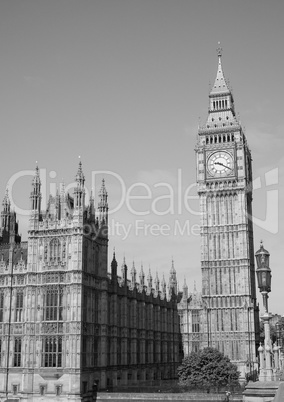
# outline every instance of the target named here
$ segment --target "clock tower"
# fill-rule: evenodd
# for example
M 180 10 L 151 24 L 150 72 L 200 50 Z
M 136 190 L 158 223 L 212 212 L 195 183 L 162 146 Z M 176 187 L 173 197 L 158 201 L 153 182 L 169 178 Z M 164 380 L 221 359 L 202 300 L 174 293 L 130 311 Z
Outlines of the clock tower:
M 256 293 L 253 240 L 252 209 L 252 185 L 251 155 L 245 135 L 235 113 L 233 94 L 224 76 L 221 62 L 222 56 L 222 50 L 219 46 L 217 50 L 218 56 L 218 66 L 216 79 L 209 95 L 209 108 L 207 121 L 203 127 L 199 127 L 196 151 L 198 193 L 200 201 L 201 223 L 201 258 L 202 280 L 202 297 L 204 308 L 204 319 L 202 324 L 203 340 L 203 347 L 209 346 L 217 348 L 238 365 L 242 378 L 248 372 L 252 372 L 256 358 L 257 335 L 259 328 L 258 308 L 256 302 Z

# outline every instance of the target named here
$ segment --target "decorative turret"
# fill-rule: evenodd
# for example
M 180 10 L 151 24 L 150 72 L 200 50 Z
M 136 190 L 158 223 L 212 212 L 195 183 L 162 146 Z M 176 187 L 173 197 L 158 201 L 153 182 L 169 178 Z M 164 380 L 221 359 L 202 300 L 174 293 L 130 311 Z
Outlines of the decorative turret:
M 133 288 L 135 287 L 136 281 L 136 271 L 134 262 L 133 260 L 133 264 L 131 270 L 131 283 Z
M 143 286 L 145 285 L 144 279 L 145 281 L 145 275 L 143 270 L 143 266 L 141 263 L 140 275 L 139 273 L 140 285 Z
M 153 280 L 150 267 L 149 268 L 149 272 L 147 278 L 148 285 L 148 289 L 151 290 L 153 285 Z
M 166 283 L 165 278 L 163 273 L 162 283 L 161 281 L 162 294 L 165 296 L 166 296 Z
M 176 296 L 177 294 L 177 282 L 176 271 L 174 267 L 174 261 L 172 258 L 172 265 L 170 271 L 169 284 L 169 288 L 170 294 L 173 290 Z
M 63 178 L 62 181 L 60 185 L 59 206 L 60 204 L 60 217 L 61 219 L 66 217 L 67 213 L 67 196 L 65 190 L 65 184 Z
M 188 296 L 188 287 L 186 282 L 186 278 L 184 278 L 183 291 L 183 299 L 186 300 L 187 300 Z
M 35 174 L 32 183 L 32 190 L 30 195 L 31 203 L 31 209 L 34 214 L 38 214 L 39 216 L 41 209 L 41 183 L 40 178 L 38 165 L 36 165 Z
M 102 183 L 99 195 L 100 200 L 98 204 L 98 208 L 101 222 L 107 224 L 108 220 L 108 204 L 107 200 L 108 196 L 105 185 L 105 181 L 106 180 L 102 179 Z
M 2 224 L 1 229 L 3 230 L 7 230 L 9 229 L 10 211 L 10 202 L 9 198 L 8 189 L 6 189 L 5 195 L 2 204 L 3 208 L 1 214 L 1 218 Z
M 112 279 L 113 281 L 116 277 L 117 279 L 117 264 L 118 266 L 115 255 L 115 250 L 113 253 L 113 259 L 111 263 L 111 271 Z
M 90 194 L 89 205 L 89 218 L 91 219 L 95 217 L 95 205 L 93 193 L 93 189 L 92 189 Z
M 125 257 L 124 256 L 123 263 L 121 269 L 123 281 L 124 285 L 127 286 L 127 272 L 128 268 L 125 261 Z
M 8 189 L 6 189 L 5 195 L 2 203 L 3 209 L 1 213 L 1 221 L 2 225 L 0 229 L 0 243 L 4 243 L 6 244 L 10 243 L 12 245 L 15 243 L 21 243 L 21 237 L 18 233 L 18 223 L 16 219 L 16 213 L 11 210 L 11 205 L 8 192 Z
M 41 184 L 38 165 L 36 165 L 35 173 L 32 182 L 32 190 L 30 194 L 31 206 L 30 224 L 29 225 L 30 229 L 33 230 L 37 229 L 39 224 L 39 220 L 41 219 L 40 212 L 41 214 Z
M 160 288 L 159 290 L 160 281 L 158 276 L 158 272 L 156 272 L 156 276 L 154 282 L 156 292 L 159 292 Z
M 85 205 L 85 191 L 84 187 L 85 179 L 82 169 L 82 163 L 80 159 L 78 169 L 75 179 L 76 182 L 76 186 L 74 190 L 74 204 L 75 210 L 80 209 L 82 213 Z

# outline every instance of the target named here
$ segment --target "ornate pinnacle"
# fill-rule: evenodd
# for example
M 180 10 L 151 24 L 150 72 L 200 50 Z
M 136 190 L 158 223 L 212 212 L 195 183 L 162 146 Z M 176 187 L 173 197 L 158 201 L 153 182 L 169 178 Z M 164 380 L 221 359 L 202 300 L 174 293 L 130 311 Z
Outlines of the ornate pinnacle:
M 82 169 L 82 163 L 79 155 L 79 162 L 77 174 L 75 180 L 78 182 L 76 183 L 84 184 L 85 179 Z
M 222 50 L 224 49 L 222 49 L 220 41 L 218 43 L 218 48 L 215 50 L 217 50 L 217 54 L 219 58 L 222 57 Z

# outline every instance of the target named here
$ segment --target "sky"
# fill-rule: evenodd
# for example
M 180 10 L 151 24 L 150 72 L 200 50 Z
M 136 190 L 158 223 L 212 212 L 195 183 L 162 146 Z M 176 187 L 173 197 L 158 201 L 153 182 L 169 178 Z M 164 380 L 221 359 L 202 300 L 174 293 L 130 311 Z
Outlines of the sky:
M 109 260 L 115 247 L 118 264 L 125 260 L 130 269 L 134 261 L 138 274 L 142 263 L 146 277 L 150 268 L 153 274 L 167 279 L 173 259 L 181 290 L 185 278 L 190 292 L 195 286 L 201 291 L 200 248 L 198 202 L 196 190 L 195 148 L 199 124 L 205 124 L 208 108 L 208 94 L 217 73 L 217 47 L 220 40 L 223 51 L 222 61 L 224 73 L 232 88 L 236 107 L 252 153 L 253 161 L 254 193 L 253 202 L 255 252 L 259 247 L 261 239 L 271 255 L 272 289 L 269 299 L 269 311 L 284 315 L 283 291 L 284 271 L 282 266 L 283 228 L 283 148 L 283 72 L 284 2 L 280 0 L 239 0 L 79 0 L 5 0 L 0 2 L 0 122 L 1 144 L 0 199 L 4 197 L 5 189 L 8 183 L 23 239 L 27 241 L 27 225 L 32 176 L 37 160 L 43 185 L 43 209 L 49 193 L 54 193 L 63 180 L 71 193 L 80 155 L 86 180 L 87 197 L 93 187 L 97 201 L 101 179 L 105 178 L 109 198 L 110 216 Z

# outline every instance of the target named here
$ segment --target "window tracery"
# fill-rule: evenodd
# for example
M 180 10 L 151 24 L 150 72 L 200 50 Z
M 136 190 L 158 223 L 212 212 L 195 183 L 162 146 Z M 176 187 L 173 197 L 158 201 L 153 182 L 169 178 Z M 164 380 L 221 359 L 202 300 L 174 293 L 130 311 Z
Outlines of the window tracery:
M 51 337 L 44 337 L 43 340 L 42 366 L 45 367 L 62 367 L 62 336 L 53 336 Z

